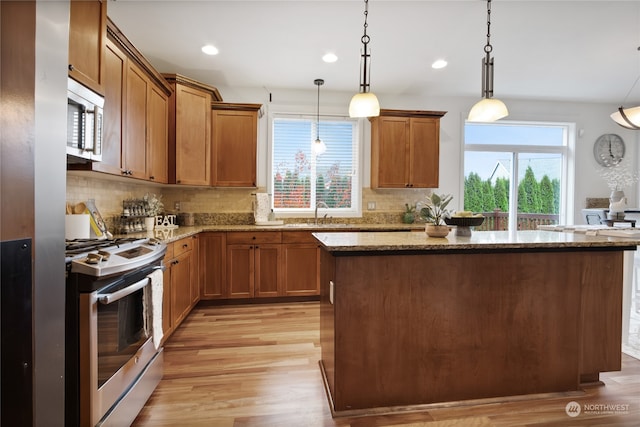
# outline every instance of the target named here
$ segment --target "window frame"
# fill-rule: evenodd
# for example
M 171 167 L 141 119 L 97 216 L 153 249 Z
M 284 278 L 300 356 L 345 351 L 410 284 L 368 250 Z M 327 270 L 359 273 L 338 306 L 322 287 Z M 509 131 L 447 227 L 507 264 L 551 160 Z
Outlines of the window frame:
M 561 224 L 574 225 L 575 165 L 576 124 L 572 122 L 558 122 L 533 120 L 529 121 L 520 121 L 502 120 L 491 123 L 480 123 L 463 120 L 462 127 L 461 174 L 462 175 L 460 193 L 464 198 L 465 172 L 465 155 L 467 151 L 478 152 L 503 152 L 512 154 L 511 163 L 509 197 L 509 230 L 517 230 L 518 200 L 518 186 L 516 182 L 519 175 L 519 154 L 538 153 L 560 154 L 562 158 L 561 163 L 561 185 L 559 221 Z M 498 144 L 466 144 L 466 128 L 467 124 L 477 126 L 508 126 L 531 127 L 559 127 L 563 129 L 563 145 L 520 145 Z M 515 175 L 516 180 L 512 179 Z
M 356 134 L 352 140 L 357 146 L 351 148 L 354 156 L 353 165 L 356 171 L 352 174 L 351 187 L 351 196 L 352 206 L 348 208 L 329 208 L 319 207 L 323 215 L 340 218 L 362 217 L 362 182 L 364 162 L 364 151 L 363 134 L 364 128 L 362 119 L 355 119 L 343 114 L 324 113 L 319 115 L 320 122 L 327 121 L 341 121 L 353 123 L 353 129 Z M 276 119 L 296 119 L 307 120 L 311 122 L 313 131 L 315 131 L 316 123 L 318 117 L 317 113 L 298 112 L 294 113 L 275 110 L 268 113 L 267 174 L 267 192 L 273 195 L 274 185 L 274 124 Z M 274 197 L 271 197 L 271 207 L 275 214 L 282 217 L 299 218 L 313 218 L 316 211 L 315 200 L 312 196 L 309 208 L 274 208 Z M 312 168 L 315 177 L 315 163 Z M 311 194 L 315 194 L 314 188 Z

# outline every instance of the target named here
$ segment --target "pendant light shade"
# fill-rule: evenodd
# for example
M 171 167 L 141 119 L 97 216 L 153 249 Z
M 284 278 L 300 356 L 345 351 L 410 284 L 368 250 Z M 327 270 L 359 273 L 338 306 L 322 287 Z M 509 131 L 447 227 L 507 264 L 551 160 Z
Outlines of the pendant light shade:
M 469 112 L 468 121 L 477 122 L 492 122 L 508 116 L 508 110 L 505 104 L 501 100 L 493 98 L 484 98 L 475 104 Z
M 633 107 L 629 108 L 625 108 L 622 106 L 620 106 L 617 111 L 611 114 L 610 116 L 616 123 L 625 128 L 635 130 L 640 130 L 640 106 Z M 640 79 L 640 75 L 639 75 L 629 90 L 622 104 L 624 104 L 635 87 Z M 636 49 L 640 52 L 640 46 Z
M 368 45 L 370 38 L 367 34 L 367 29 L 368 25 L 367 21 L 368 13 L 368 0 L 365 0 L 364 23 L 364 33 L 361 39 L 363 46 L 361 53 L 360 76 L 360 92 L 352 97 L 349 107 L 349 114 L 351 118 L 370 117 L 379 116 L 380 110 L 379 103 L 376 95 L 370 92 L 370 63 L 371 57 Z
M 377 97 L 372 92 L 367 92 L 365 93 L 358 93 L 352 97 L 349 107 L 349 114 L 351 118 L 360 117 L 370 117 L 379 116 L 380 112 L 380 106 Z
M 491 8 L 491 0 L 487 0 L 487 42 L 484 48 L 485 56 L 482 61 L 482 99 L 472 107 L 467 120 L 473 122 L 492 122 L 505 117 L 509 114 L 506 105 L 500 100 L 493 97 L 494 64 L 494 60 L 491 54 L 493 48 L 490 42 Z
M 621 106 L 616 112 L 612 113 L 610 117 L 619 125 L 628 129 L 636 130 L 640 130 L 640 106 L 625 109 Z
M 316 133 L 316 138 L 312 145 L 312 153 L 316 156 L 320 156 L 326 152 L 326 146 L 324 142 L 320 139 L 319 132 L 319 114 L 320 86 L 324 84 L 324 79 L 315 79 L 313 84 L 317 85 L 318 90 L 317 91 L 317 110 Z

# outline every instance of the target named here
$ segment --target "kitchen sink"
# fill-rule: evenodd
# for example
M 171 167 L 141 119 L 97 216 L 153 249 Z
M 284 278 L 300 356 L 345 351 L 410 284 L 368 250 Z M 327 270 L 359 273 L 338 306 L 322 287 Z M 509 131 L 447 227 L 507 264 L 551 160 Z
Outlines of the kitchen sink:
M 285 227 L 290 228 L 305 228 L 309 229 L 326 228 L 346 228 L 350 226 L 350 224 L 342 223 L 330 223 L 318 224 L 296 223 L 290 223 L 285 225 Z

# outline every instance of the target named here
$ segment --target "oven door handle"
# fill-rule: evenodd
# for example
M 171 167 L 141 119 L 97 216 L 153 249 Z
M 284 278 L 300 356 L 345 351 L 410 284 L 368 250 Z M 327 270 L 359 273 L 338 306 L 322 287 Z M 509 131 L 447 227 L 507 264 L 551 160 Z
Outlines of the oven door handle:
M 135 292 L 143 288 L 152 282 L 149 277 L 145 277 L 145 278 L 128 286 L 125 288 L 115 292 L 107 294 L 97 294 L 97 300 L 102 304 L 106 305 L 110 304 L 130 295 Z M 152 268 L 155 270 L 159 269 L 163 271 L 165 270 L 164 266 L 159 266 Z

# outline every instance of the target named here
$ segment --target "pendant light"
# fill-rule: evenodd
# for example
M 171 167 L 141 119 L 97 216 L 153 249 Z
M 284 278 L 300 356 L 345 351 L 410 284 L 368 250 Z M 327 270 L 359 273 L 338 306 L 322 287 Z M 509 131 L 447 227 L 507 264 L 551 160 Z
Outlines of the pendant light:
M 616 123 L 625 128 L 635 130 L 640 130 L 640 106 L 633 107 L 629 108 L 625 108 L 622 106 L 620 106 L 617 111 L 611 114 L 610 118 L 611 117 Z M 627 101 L 627 99 L 640 79 L 640 76 L 638 76 L 630 89 L 624 99 L 623 104 Z M 640 51 L 640 47 L 636 50 Z
M 370 117 L 379 116 L 380 110 L 378 99 L 370 90 L 370 52 L 368 45 L 370 38 L 367 34 L 368 0 L 365 0 L 364 23 L 364 33 L 361 39 L 363 46 L 361 53 L 360 86 L 359 93 L 352 97 L 349 107 L 349 114 L 351 118 L 360 117 Z
M 324 142 L 320 139 L 319 132 L 319 113 L 320 91 L 320 86 L 324 84 L 324 79 L 315 79 L 313 84 L 317 85 L 317 110 L 316 133 L 316 138 L 312 146 L 312 151 L 315 156 L 319 156 L 323 154 L 326 150 L 326 146 Z
M 490 56 L 493 48 L 490 42 L 491 8 L 491 0 L 487 0 L 487 42 L 484 48 L 485 56 L 482 61 L 482 99 L 472 107 L 467 120 L 474 122 L 492 122 L 508 116 L 508 111 L 506 105 L 501 101 L 493 97 L 494 63 L 494 59 Z

